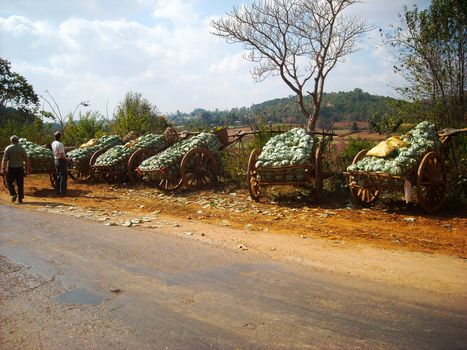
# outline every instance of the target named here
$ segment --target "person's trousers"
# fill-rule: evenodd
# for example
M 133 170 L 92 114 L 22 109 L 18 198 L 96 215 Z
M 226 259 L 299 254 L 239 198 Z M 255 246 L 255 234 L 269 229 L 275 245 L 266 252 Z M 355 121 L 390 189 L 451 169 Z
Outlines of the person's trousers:
M 22 200 L 24 197 L 24 168 L 22 167 L 8 167 L 8 169 L 6 177 L 6 184 L 9 192 L 11 196 L 15 196 L 18 195 L 18 198 Z M 17 188 L 19 192 L 16 192 L 14 184 L 16 183 Z
M 57 177 L 56 193 L 59 195 L 65 195 L 67 191 L 67 182 L 68 174 L 67 165 L 67 161 L 63 159 L 55 159 L 55 166 Z

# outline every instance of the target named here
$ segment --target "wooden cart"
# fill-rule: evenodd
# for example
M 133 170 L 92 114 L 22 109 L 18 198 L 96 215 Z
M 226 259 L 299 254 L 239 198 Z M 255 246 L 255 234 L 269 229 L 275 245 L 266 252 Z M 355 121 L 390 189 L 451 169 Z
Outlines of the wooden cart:
M 323 154 L 326 147 L 332 140 L 336 134 L 322 131 L 324 132 L 308 132 L 311 136 L 316 137 L 321 136 L 315 144 L 311 153 L 308 157 L 307 162 L 302 165 L 296 165 L 276 167 L 257 167 L 256 165 L 260 150 L 253 149 L 249 158 L 247 169 L 246 181 L 250 196 L 254 201 L 259 201 L 263 189 L 267 187 L 284 185 L 295 186 L 308 186 L 314 182 L 314 195 L 317 202 L 322 198 L 323 181 L 326 175 L 323 171 Z
M 150 148 L 141 148 L 132 153 L 128 159 L 119 163 L 119 164 L 108 166 L 98 165 L 100 166 L 95 165 L 97 158 L 107 150 L 100 150 L 93 154 L 89 162 L 90 176 L 97 180 L 108 182 L 114 182 L 127 179 L 132 183 L 136 183 L 142 180 L 139 172 L 137 172 L 137 168 L 144 160 L 153 156 L 162 150 L 157 151 L 157 150 Z M 179 137 L 178 133 L 172 128 L 167 128 L 164 134 L 168 147 L 178 141 Z
M 217 155 L 212 152 L 206 147 L 197 147 L 187 152 L 178 163 L 174 164 L 169 167 L 151 171 L 140 172 L 141 176 L 153 173 L 156 174 L 159 180 L 155 183 L 156 187 L 162 191 L 167 192 L 174 191 L 183 187 L 189 189 L 197 189 L 218 183 L 219 169 L 219 160 Z M 257 133 L 256 131 L 248 132 L 244 132 L 240 131 L 230 136 L 225 128 L 215 133 L 221 143 L 218 151 L 221 152 L 227 148 L 236 144 L 242 140 L 245 136 Z M 198 133 L 186 133 L 187 137 Z
M 27 175 L 40 174 L 48 174 L 50 182 L 52 188 L 55 189 L 57 182 L 57 177 L 53 157 L 49 160 L 38 160 L 30 159 L 31 173 Z M 6 179 L 6 174 L 1 173 L 2 178 L 2 182 L 5 190 L 7 190 Z M 2 158 L 3 152 L 0 155 L 0 159 Z
M 99 165 L 100 166 L 95 165 L 96 159 L 105 152 L 105 150 L 101 150 L 94 153 L 90 160 L 89 166 L 90 168 L 90 176 L 97 180 L 107 182 L 114 182 L 128 179 L 130 182 L 135 183 L 139 181 L 139 177 L 135 170 L 141 163 L 141 162 L 157 153 L 154 149 L 142 148 L 132 153 L 128 159 L 123 161 L 118 164 L 109 166 Z
M 92 179 L 91 167 L 94 163 L 97 157 L 94 157 L 95 154 L 101 155 L 106 149 L 101 149 L 90 155 L 79 160 L 74 160 L 68 167 L 68 174 L 71 179 L 75 181 L 84 181 Z
M 105 147 L 79 160 L 74 160 L 68 167 L 68 174 L 71 179 L 75 181 L 86 181 L 91 179 L 93 175 L 92 171 L 92 167 L 96 161 L 97 157 L 106 151 L 113 146 Z
M 438 211 L 442 204 L 446 189 L 447 183 L 447 176 L 445 160 L 448 156 L 449 150 L 453 151 L 451 138 L 459 133 L 467 131 L 467 129 L 446 129 L 438 133 L 441 143 L 441 147 L 439 151 L 429 151 L 424 155 L 419 163 L 404 174 L 400 176 L 393 175 L 383 172 L 348 171 L 343 173 L 349 177 L 349 186 L 351 194 L 355 202 L 360 205 L 366 207 L 371 206 L 383 192 L 404 192 L 404 185 L 408 180 L 411 185 L 415 185 L 418 204 L 426 213 L 433 213 Z M 368 150 L 364 149 L 359 152 L 354 158 L 352 164 L 356 163 L 365 157 Z M 452 159 L 456 162 L 455 153 Z

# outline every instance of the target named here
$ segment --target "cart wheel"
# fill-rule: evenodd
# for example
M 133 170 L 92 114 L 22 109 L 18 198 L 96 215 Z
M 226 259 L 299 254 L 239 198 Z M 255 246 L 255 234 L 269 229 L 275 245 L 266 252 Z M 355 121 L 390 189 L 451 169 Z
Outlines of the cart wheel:
M 322 198 L 323 184 L 322 163 L 322 151 L 320 147 L 317 148 L 315 155 L 314 173 L 315 181 L 315 187 L 314 189 L 315 199 L 318 203 Z
M 57 175 L 55 171 L 51 171 L 49 174 L 49 177 L 51 185 L 53 189 L 56 189 L 57 183 Z
M 96 151 L 91 157 L 89 163 L 89 167 L 90 179 L 95 179 L 95 170 L 93 166 L 95 163 L 98 157 L 106 151 L 105 149 L 103 149 Z
M 253 149 L 250 155 L 248 163 L 246 178 L 247 185 L 249 192 L 251 198 L 256 201 L 259 201 L 261 190 L 258 179 L 257 172 L 256 163 L 258 156 L 259 152 L 257 149 Z
M 440 208 L 445 193 L 446 185 L 446 176 L 447 178 L 444 162 L 437 152 L 432 151 L 426 154 L 423 158 L 418 168 L 416 185 L 418 202 L 421 208 L 428 213 L 434 213 Z
M 355 202 L 359 205 L 365 207 L 371 206 L 375 202 L 379 195 L 379 190 L 376 185 L 364 178 L 360 179 L 360 184 L 355 176 L 349 175 L 349 186 L 351 194 Z M 359 152 L 354 158 L 352 164 L 356 163 L 365 157 L 369 149 L 364 149 Z
M 160 190 L 166 192 L 174 191 L 178 189 L 182 184 L 182 178 L 180 172 L 180 168 L 177 164 L 176 166 L 172 166 L 164 171 L 161 171 L 161 179 L 156 183 L 156 187 Z
M 128 177 L 131 183 L 135 183 L 141 181 L 142 179 L 139 173 L 136 171 L 139 165 L 146 159 L 152 156 L 156 153 L 155 151 L 151 149 L 144 148 L 136 151 L 131 155 L 128 161 Z
M 68 174 L 71 179 L 78 182 L 90 180 L 92 176 L 90 171 L 84 172 L 78 170 L 73 168 L 71 168 L 68 170 Z
M 217 160 L 213 153 L 206 148 L 195 148 L 186 153 L 181 162 L 181 176 L 183 185 L 187 188 L 199 189 L 210 184 L 217 184 Z

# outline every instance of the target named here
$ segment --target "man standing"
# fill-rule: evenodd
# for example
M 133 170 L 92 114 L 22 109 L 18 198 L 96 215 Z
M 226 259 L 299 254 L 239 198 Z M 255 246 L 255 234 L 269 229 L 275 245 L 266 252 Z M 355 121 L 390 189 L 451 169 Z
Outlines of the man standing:
M 1 165 L 1 170 L 2 174 L 6 175 L 6 184 L 11 197 L 12 202 L 16 202 L 17 197 L 19 205 L 23 202 L 24 194 L 24 181 L 25 171 L 24 166 L 26 166 L 26 172 L 30 174 L 31 170 L 29 160 L 25 150 L 19 143 L 19 139 L 16 135 L 10 136 L 11 145 L 7 146 L 4 153 Z M 16 184 L 18 191 L 16 192 L 14 184 Z
M 67 179 L 68 175 L 67 164 L 70 160 L 66 157 L 64 145 L 60 140 L 62 135 L 58 130 L 54 135 L 55 141 L 53 141 L 51 145 L 54 156 L 55 161 L 55 165 L 57 176 L 57 186 L 56 191 L 57 195 L 62 196 L 66 196 L 67 186 Z

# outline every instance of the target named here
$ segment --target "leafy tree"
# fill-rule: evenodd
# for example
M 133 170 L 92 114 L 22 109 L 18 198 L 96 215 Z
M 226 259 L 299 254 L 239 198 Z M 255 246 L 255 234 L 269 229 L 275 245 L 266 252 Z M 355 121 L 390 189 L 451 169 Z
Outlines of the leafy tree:
M 318 119 L 323 95 L 325 78 L 341 58 L 354 51 L 357 38 L 368 29 L 364 22 L 358 21 L 355 17 L 345 16 L 342 12 L 359 0 L 259 0 L 248 6 L 235 7 L 223 18 L 212 21 L 213 34 L 226 39 L 227 43 L 241 43 L 247 52 L 245 58 L 258 64 L 251 74 L 257 81 L 261 81 L 272 75 L 279 75 L 291 90 L 295 93 L 300 110 L 307 120 L 307 130 L 314 130 Z M 312 87 L 311 96 L 313 104 L 307 105 L 305 101 L 305 90 L 309 83 Z
M 407 81 L 407 85 L 398 89 L 406 98 L 417 103 L 417 115 L 421 118 L 434 120 L 441 125 L 459 125 L 465 122 L 466 103 L 465 99 L 466 69 L 466 59 L 465 55 L 467 35 L 467 0 L 433 0 L 429 8 L 421 11 L 415 6 L 409 10 L 406 6 L 401 17 L 401 25 L 397 27 L 392 26 L 390 31 L 384 34 L 385 42 L 391 45 L 398 50 L 398 64 L 394 67 L 396 72 L 400 73 Z
M 11 122 L 17 125 L 31 124 L 38 118 L 33 114 L 26 111 L 10 107 L 6 108 L 0 108 L 0 128 L 5 127 L 8 122 Z
M 148 132 L 161 133 L 165 130 L 168 125 L 167 119 L 160 114 L 156 106 L 152 105 L 147 99 L 143 98 L 141 93 L 132 92 L 128 92 L 123 99 L 118 105 L 114 114 L 114 119 L 111 128 L 114 133 L 122 135 L 126 134 L 131 131 L 141 134 L 148 133 Z
M 39 100 L 38 97 L 34 91 L 32 85 L 27 82 L 26 78 L 19 74 L 11 71 L 11 63 L 7 60 L 0 57 L 0 108 L 12 107 L 28 114 L 33 114 L 37 109 Z
M 39 118 L 35 118 L 32 122 L 24 123 L 18 123 L 10 119 L 4 126 L 0 128 L 0 147 L 4 147 L 10 143 L 9 137 L 14 134 L 20 137 L 25 138 L 33 142 L 40 144 L 45 144 L 51 142 L 52 134 L 51 126 L 45 123 Z
M 64 141 L 67 145 L 71 145 L 78 146 L 99 134 L 103 131 L 104 127 L 103 122 L 103 116 L 99 112 L 95 111 L 88 111 L 84 113 L 84 114 L 80 112 L 76 121 L 70 113 L 68 116 L 68 121 L 65 126 L 65 132 Z
M 371 116 L 368 120 L 370 130 L 380 133 L 389 134 L 387 135 L 393 134 L 398 131 L 403 122 L 402 118 L 387 114 L 382 115 L 378 113 L 377 115 Z

